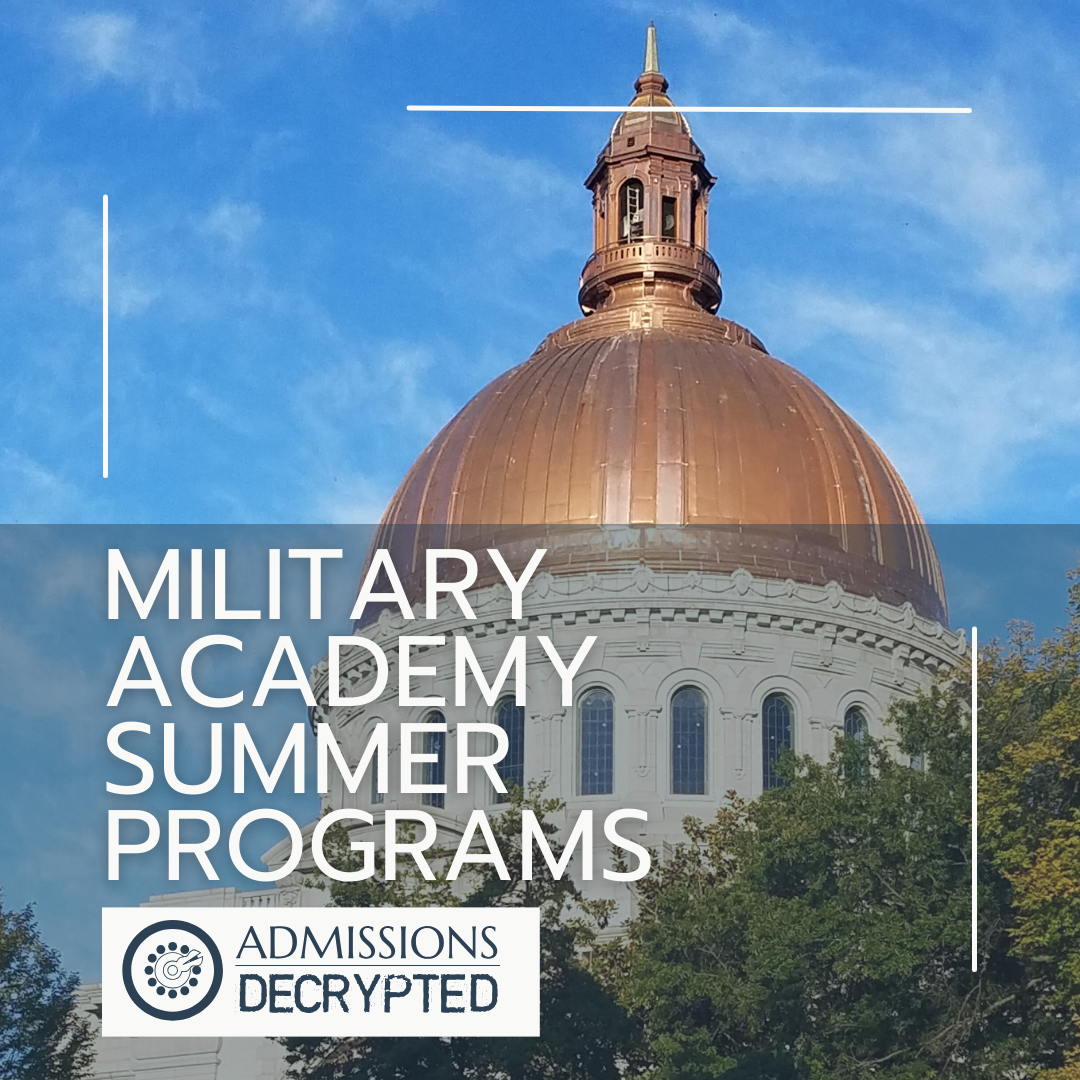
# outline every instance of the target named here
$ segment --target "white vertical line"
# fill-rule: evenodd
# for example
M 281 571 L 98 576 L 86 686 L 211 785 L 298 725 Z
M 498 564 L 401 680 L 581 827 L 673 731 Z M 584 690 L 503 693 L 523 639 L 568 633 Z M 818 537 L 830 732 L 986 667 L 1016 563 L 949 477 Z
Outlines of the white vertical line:
M 977 927 L 978 905 L 977 885 L 978 833 L 978 765 L 977 756 L 978 690 L 977 653 L 978 647 L 977 628 L 973 626 L 971 645 L 971 673 L 972 687 L 971 710 L 971 804 L 972 826 L 971 861 L 971 970 L 975 973 L 978 969 L 978 934 Z
M 109 375 L 108 346 L 108 196 L 103 194 L 102 209 L 102 273 L 103 277 L 102 294 L 102 460 L 103 478 L 108 478 L 109 455 L 108 450 L 108 430 L 109 408 L 108 383 Z

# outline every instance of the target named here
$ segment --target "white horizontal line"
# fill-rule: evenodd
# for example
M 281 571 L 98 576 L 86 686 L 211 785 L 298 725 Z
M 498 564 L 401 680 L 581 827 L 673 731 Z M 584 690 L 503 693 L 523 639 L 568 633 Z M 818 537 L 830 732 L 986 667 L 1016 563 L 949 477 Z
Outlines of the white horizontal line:
M 491 105 L 406 105 L 407 111 L 430 112 L 538 112 L 610 113 L 647 112 L 669 113 L 675 111 L 683 113 L 827 113 L 850 114 L 970 114 L 973 109 L 966 107 L 877 107 L 855 106 L 621 106 Z

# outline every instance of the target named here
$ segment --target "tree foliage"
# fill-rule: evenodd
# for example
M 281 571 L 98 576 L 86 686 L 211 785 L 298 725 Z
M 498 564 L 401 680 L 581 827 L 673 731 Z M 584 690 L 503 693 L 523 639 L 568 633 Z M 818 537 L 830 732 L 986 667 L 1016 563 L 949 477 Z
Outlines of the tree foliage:
M 895 705 L 890 716 L 899 745 L 841 740 L 828 764 L 790 757 L 782 766 L 787 783 L 748 805 L 735 797 L 709 824 L 687 820 L 688 842 L 639 886 L 639 914 L 622 942 L 609 946 L 604 957 L 608 980 L 643 1032 L 636 1067 L 658 1080 L 821 1080 L 1022 1077 L 1062 1065 L 1075 1033 L 1055 998 L 1055 980 L 1017 952 L 1021 921 L 1010 908 L 1010 886 L 987 860 L 980 873 L 979 972 L 970 971 L 970 713 L 959 682 L 942 685 L 917 701 Z M 911 754 L 926 763 L 923 771 L 909 766 Z
M 76 1014 L 73 995 L 79 979 L 62 971 L 57 953 L 42 943 L 31 908 L 7 912 L 0 904 L 0 1080 L 78 1080 L 89 1075 L 93 1057 L 90 1031 L 85 1020 Z
M 1080 1080 L 1080 585 L 1078 578 L 1070 590 L 1070 622 L 1049 640 L 1037 644 L 1030 627 L 1015 624 L 1005 645 L 994 642 L 980 654 L 978 918 L 978 971 L 971 972 L 971 733 L 966 671 L 959 671 L 916 700 L 893 704 L 885 741 L 840 739 L 828 763 L 790 755 L 780 764 L 785 783 L 750 804 L 733 795 L 710 823 L 686 819 L 686 842 L 653 863 L 652 873 L 636 885 L 636 915 L 615 939 L 596 940 L 611 911 L 585 902 L 570 881 L 501 881 L 490 867 L 474 868 L 465 887 L 412 878 L 330 886 L 335 905 L 430 904 L 536 904 L 543 911 L 543 1035 L 537 1040 L 460 1039 L 290 1040 L 293 1076 L 305 1080 L 441 1078 L 737 1080 Z M 493 826 L 512 873 L 520 866 L 520 813 L 525 805 L 535 810 L 552 836 L 550 817 L 563 807 L 537 790 L 519 793 Z M 335 863 L 354 869 L 343 829 Z
M 995 644 L 980 657 L 980 764 L 986 768 L 980 779 L 980 822 L 985 854 L 1005 883 L 1005 895 L 1014 913 L 1013 951 L 1037 977 L 1053 985 L 1053 1003 L 1070 1015 L 1080 1042 L 1080 575 L 1074 574 L 1069 594 L 1069 624 L 1058 633 L 1037 645 L 1029 625 L 1015 624 L 1006 646 Z M 1064 1066 L 1046 1073 L 1048 1080 L 1080 1080 L 1080 1052 L 1074 1044 Z
M 541 914 L 541 1036 L 537 1038 L 459 1038 L 285 1039 L 291 1077 L 301 1080 L 342 1080 L 359 1076 L 372 1080 L 460 1080 L 506 1080 L 619 1080 L 619 1064 L 631 1031 L 626 1015 L 583 962 L 610 913 L 610 904 L 586 901 L 569 877 L 555 881 L 545 866 L 535 868 L 531 881 L 521 879 L 521 815 L 526 807 L 535 813 L 557 858 L 562 852 L 551 817 L 563 811 L 563 802 L 543 797 L 543 787 L 539 784 L 511 793 L 509 805 L 492 819 L 492 831 L 512 877 L 504 882 L 491 864 L 468 864 L 456 884 L 437 873 L 435 881 L 425 881 L 414 867 L 406 871 L 400 862 L 395 880 L 383 881 L 381 855 L 375 876 L 355 883 L 330 883 L 331 904 L 338 907 L 421 906 L 535 906 Z M 345 871 L 359 869 L 359 858 L 350 851 L 347 831 L 340 826 L 328 830 L 325 849 L 332 864 Z M 431 863 L 448 865 L 449 852 L 434 852 Z

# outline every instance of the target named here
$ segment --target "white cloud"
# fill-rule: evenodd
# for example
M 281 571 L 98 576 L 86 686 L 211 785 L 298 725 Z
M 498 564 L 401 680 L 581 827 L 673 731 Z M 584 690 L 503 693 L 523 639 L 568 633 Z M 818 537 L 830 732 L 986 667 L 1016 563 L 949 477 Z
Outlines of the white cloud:
M 214 205 L 201 220 L 200 227 L 206 234 L 223 241 L 231 248 L 237 249 L 245 245 L 261 227 L 263 220 L 262 215 L 258 207 L 252 203 L 221 200 Z
M 392 494 L 391 488 L 360 475 L 351 475 L 331 479 L 323 485 L 315 500 L 313 508 L 318 519 L 333 524 L 373 524 L 379 522 Z
M 131 14 L 111 10 L 67 16 L 60 21 L 57 32 L 60 51 L 73 61 L 84 77 L 93 83 L 112 81 L 142 90 L 151 109 L 169 108 L 190 109 L 205 105 L 207 99 L 201 90 L 190 57 L 192 46 L 182 33 L 160 26 L 148 27 Z
M 122 79 L 129 66 L 136 33 L 136 21 L 133 16 L 117 13 L 100 13 L 68 17 L 64 22 L 63 33 L 72 51 L 93 75 L 109 75 Z
M 370 14 L 394 21 L 406 21 L 437 6 L 439 0 L 356 0 L 345 3 L 340 0 L 285 0 L 285 10 L 291 19 L 303 26 L 313 28 L 334 28 L 344 21 L 356 21 Z
M 434 359 L 427 349 L 411 345 L 391 345 L 382 351 L 379 363 L 380 382 L 391 389 L 396 410 L 393 419 L 396 424 L 435 431 L 449 418 L 450 408 L 446 397 L 429 393 Z
M 358 443 L 357 417 L 363 417 L 365 428 L 391 435 L 402 432 L 434 434 L 454 411 L 448 399 L 433 388 L 434 355 L 427 349 L 403 342 L 372 346 L 370 354 L 343 346 L 340 356 L 306 373 L 294 392 L 295 407 L 312 436 L 310 447 L 323 447 L 332 461 Z M 379 408 L 376 414 L 370 408 L 376 389 Z
M 936 122 L 923 131 L 911 120 L 890 130 L 883 143 L 875 181 L 882 194 L 919 208 L 936 218 L 971 247 L 979 286 L 1018 308 L 1043 297 L 1051 299 L 1075 289 L 1080 262 L 1072 249 L 1080 218 L 1072 199 L 1044 164 L 1025 150 L 1023 135 L 1004 114 L 988 117 L 981 114 L 959 120 L 954 129 Z
M 768 117 L 745 123 L 730 117 L 691 117 L 705 141 L 724 147 L 719 166 L 723 182 L 783 189 L 802 195 L 816 188 L 827 189 L 843 215 L 843 198 L 858 199 L 868 205 L 905 207 L 930 223 L 925 230 L 950 246 L 939 258 L 946 266 L 960 255 L 965 282 L 1017 307 L 1074 291 L 1079 275 L 1080 205 L 1071 177 L 1060 176 L 1041 154 L 1032 137 L 1026 100 L 999 87 L 1001 56 L 988 57 L 984 69 L 941 70 L 925 54 L 904 78 L 825 58 L 819 45 L 754 25 L 732 13 L 695 4 L 672 7 L 669 18 L 682 22 L 721 63 L 696 67 L 711 72 L 707 81 L 698 75 L 673 88 L 677 102 L 786 105 L 965 105 L 974 108 L 968 116 Z M 1047 55 L 1046 67 L 1055 68 L 1053 55 Z M 1063 73 L 1073 69 L 1063 58 Z
M 334 22 L 341 14 L 341 4 L 336 0 L 288 0 L 287 7 L 296 19 L 303 24 L 310 25 L 319 25 Z
M 40 645 L 30 640 L 26 625 L 13 625 L 0 618 L 0 678 L 5 688 L 6 705 L 22 714 L 85 728 L 85 719 L 72 711 L 72 703 L 95 701 L 100 695 L 100 680 L 95 684 L 73 657 L 74 650 L 67 650 L 63 678 L 57 678 L 57 656 L 54 650 L 55 638 L 45 637 L 45 643 Z
M 432 351 L 406 342 L 372 344 L 358 349 L 341 343 L 336 357 L 305 373 L 292 392 L 293 405 L 305 433 L 300 460 L 305 482 L 309 519 L 341 523 L 369 523 L 378 521 L 404 470 L 401 461 L 403 445 L 416 454 L 456 410 L 433 382 L 437 359 Z
M 243 408 L 238 408 L 235 402 L 227 400 L 204 383 L 196 381 L 189 383 L 184 392 L 186 398 L 194 403 L 204 415 L 214 422 L 247 436 L 254 435 L 258 429 L 257 424 L 253 424 L 250 417 Z
M 464 196 L 449 212 L 468 212 L 479 218 L 473 238 L 488 252 L 515 264 L 540 259 L 560 251 L 580 251 L 581 233 L 576 226 L 587 201 L 583 196 L 580 177 L 565 174 L 544 160 L 497 152 L 469 139 L 455 139 L 430 126 L 413 122 L 391 147 L 395 158 L 421 174 L 427 185 Z M 450 256 L 460 262 L 460 255 L 455 250 Z M 483 192 L 483 199 L 476 199 L 477 192 Z
M 31 260 L 44 277 L 57 283 L 65 296 L 83 306 L 100 308 L 103 287 L 101 219 L 81 208 L 69 209 L 61 212 L 51 244 L 46 239 L 46 255 Z M 133 267 L 131 244 L 133 238 L 128 227 L 115 220 L 118 214 L 110 222 L 109 246 L 110 250 L 109 300 L 111 315 L 135 315 L 144 311 L 159 295 L 159 291 L 136 273 Z
M 946 568 L 950 608 L 954 611 L 962 610 L 968 613 L 978 615 L 991 612 L 1001 604 L 1001 591 L 1000 579 L 993 575 L 982 574 L 963 565 L 951 565 Z
M 1080 368 L 1075 361 L 1080 345 L 1073 337 L 1045 338 L 1039 347 L 973 322 L 945 307 L 878 302 L 827 292 L 810 284 L 776 288 L 767 302 L 775 329 L 808 358 L 824 355 L 817 373 L 827 385 L 843 384 L 845 392 L 832 395 L 866 427 L 891 458 L 929 516 L 941 518 L 975 514 L 999 495 L 1027 451 L 1080 437 Z M 1038 365 L 1038 379 L 1024 363 Z M 831 363 L 834 377 L 826 377 Z
M 33 523 L 86 520 L 90 517 L 91 505 L 79 487 L 17 448 L 0 447 L 0 521 L 26 524 Z

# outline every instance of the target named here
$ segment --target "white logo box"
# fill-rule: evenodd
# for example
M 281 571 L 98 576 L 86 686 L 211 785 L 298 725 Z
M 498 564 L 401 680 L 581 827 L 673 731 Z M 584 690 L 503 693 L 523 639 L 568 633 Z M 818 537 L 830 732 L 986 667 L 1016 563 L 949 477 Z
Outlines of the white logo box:
M 109 1037 L 174 1036 L 538 1036 L 540 1032 L 539 973 L 539 910 L 534 908 L 268 908 L 264 909 L 104 908 L 102 912 L 103 1035 Z

